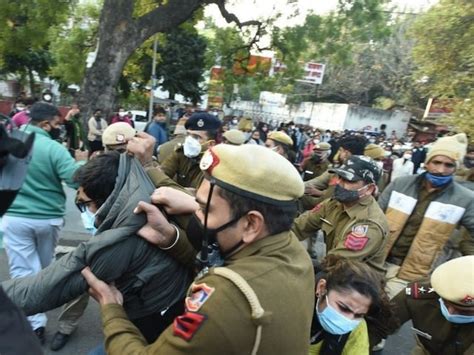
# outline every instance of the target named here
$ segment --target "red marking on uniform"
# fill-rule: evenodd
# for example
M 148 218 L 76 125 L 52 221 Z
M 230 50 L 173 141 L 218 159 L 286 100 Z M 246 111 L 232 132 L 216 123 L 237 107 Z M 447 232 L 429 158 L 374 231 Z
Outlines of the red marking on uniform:
M 182 315 L 175 318 L 173 324 L 173 334 L 180 337 L 189 342 L 197 331 L 200 328 L 207 317 L 201 314 L 193 312 L 187 312 Z
M 313 213 L 317 213 L 322 207 L 322 203 L 318 204 L 310 211 Z
M 332 186 L 338 185 L 337 184 L 339 181 L 339 177 L 337 176 L 333 177 L 332 177 L 329 182 L 329 185 Z
M 471 306 L 469 305 L 474 305 L 474 297 L 467 295 L 461 300 L 461 303 L 465 304 Z
M 417 299 L 419 295 L 418 288 L 418 283 L 413 283 L 412 286 L 412 297 L 415 299 Z
M 346 238 L 344 245 L 347 249 L 357 251 L 364 249 L 369 239 L 368 237 L 364 237 L 358 236 L 352 233 L 349 233 Z
M 213 168 L 217 166 L 220 162 L 220 160 L 218 156 L 214 153 L 213 149 L 210 149 L 209 151 L 212 156 L 212 162 L 208 169 L 205 171 L 208 172 L 209 174 L 213 174 L 212 173 Z

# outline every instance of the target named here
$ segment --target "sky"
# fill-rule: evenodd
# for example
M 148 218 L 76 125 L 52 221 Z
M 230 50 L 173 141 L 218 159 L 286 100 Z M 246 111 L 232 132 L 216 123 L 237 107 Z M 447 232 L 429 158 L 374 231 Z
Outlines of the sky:
M 303 23 L 305 17 L 311 10 L 320 15 L 325 14 L 336 9 L 337 4 L 337 0 L 236 0 L 229 0 L 226 8 L 236 14 L 242 22 L 247 20 L 256 19 L 264 19 L 278 10 L 283 14 L 281 21 L 276 25 L 281 26 L 291 26 Z M 412 12 L 421 12 L 437 2 L 439 0 L 392 0 L 391 5 L 395 6 L 399 11 Z M 219 26 L 227 26 L 226 22 L 222 17 L 216 5 L 211 4 L 205 7 L 205 15 L 212 17 Z M 300 14 L 291 18 L 287 18 L 296 13 Z

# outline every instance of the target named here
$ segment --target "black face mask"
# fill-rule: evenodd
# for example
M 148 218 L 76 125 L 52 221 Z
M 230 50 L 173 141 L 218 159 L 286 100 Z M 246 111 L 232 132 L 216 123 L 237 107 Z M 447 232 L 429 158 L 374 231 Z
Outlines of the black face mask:
M 342 203 L 345 203 L 357 201 L 359 198 L 359 191 L 357 190 L 349 190 L 344 188 L 338 184 L 337 184 L 334 191 L 334 198 L 338 201 Z
M 474 158 L 465 157 L 464 159 L 464 163 L 465 167 L 470 169 L 470 168 L 474 167 Z
M 317 155 L 318 154 L 314 154 L 311 156 L 311 160 L 315 163 L 318 163 L 322 161 L 322 160 L 321 156 Z
M 224 262 L 224 257 L 237 249 L 243 242 L 241 241 L 224 255 L 221 253 L 219 245 L 216 238 L 218 233 L 234 225 L 242 216 L 234 218 L 217 228 L 207 228 L 207 231 L 194 213 L 187 227 L 186 232 L 189 240 L 195 250 L 200 251 L 197 257 L 201 266 L 221 266 Z M 207 234 L 207 240 L 205 237 Z
M 59 128 L 55 128 L 51 126 L 51 130 L 48 132 L 50 136 L 53 140 L 58 140 L 60 137 L 61 133 L 61 129 Z

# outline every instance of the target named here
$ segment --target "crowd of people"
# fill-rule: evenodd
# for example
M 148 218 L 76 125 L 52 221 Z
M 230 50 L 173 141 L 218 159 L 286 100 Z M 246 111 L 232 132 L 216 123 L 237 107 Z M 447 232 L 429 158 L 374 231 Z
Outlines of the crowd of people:
M 73 106 L 63 121 L 56 106 L 39 101 L 29 106 L 25 121 L 18 125 L 25 136 L 18 138 L 16 129 L 1 127 L 3 152 L 1 185 L 9 167 L 22 163 L 24 183 L 16 188 L 0 188 L 16 195 L 8 209 L 2 205 L 2 226 L 11 279 L 1 283 L 2 297 L 9 296 L 4 309 L 11 317 L 0 316 L 0 325 L 25 333 L 30 354 L 42 353 L 39 344 L 45 344 L 46 311 L 63 306 L 57 331 L 49 347 L 55 351 L 65 346 L 78 325 L 90 295 L 100 303 L 105 341 L 89 354 L 364 354 L 383 349 L 385 340 L 407 321 L 412 320 L 417 354 L 473 354 L 474 348 L 474 150 L 464 133 L 450 134 L 429 143 L 419 142 L 411 130 L 399 138 L 396 132 L 386 133 L 385 125 L 374 131 L 333 131 L 286 123 L 276 127 L 244 117 L 227 117 L 222 120 L 206 111 L 180 110 L 172 133 L 168 128 L 168 111 L 158 107 L 144 132 L 137 132 L 125 114 L 106 120 L 101 110 L 95 110 L 85 135 L 78 106 Z M 55 260 L 54 255 L 66 211 L 63 183 L 77 190 L 75 201 L 91 239 Z M 0 353 L 15 353 L 15 339 L 1 338 Z M 36 337 L 31 337 L 13 303 L 26 314 Z M 34 138 L 28 159 L 16 151 Z M 66 136 L 60 137 L 61 124 L 68 126 Z M 14 179 L 23 181 L 19 169 Z

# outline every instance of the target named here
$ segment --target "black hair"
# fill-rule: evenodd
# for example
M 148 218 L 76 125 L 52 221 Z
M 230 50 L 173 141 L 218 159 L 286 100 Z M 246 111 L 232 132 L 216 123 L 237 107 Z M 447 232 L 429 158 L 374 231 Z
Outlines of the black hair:
M 37 102 L 31 106 L 30 111 L 30 116 L 32 121 L 36 122 L 40 122 L 45 120 L 49 121 L 53 120 L 55 116 L 61 116 L 60 112 L 57 107 L 51 104 L 43 102 Z
M 219 130 L 207 130 L 206 133 L 208 137 L 209 140 L 213 140 L 217 142 L 218 144 L 220 141 L 220 134 Z
M 353 155 L 364 155 L 364 151 L 367 144 L 367 139 L 363 136 L 350 136 L 344 138 L 340 140 L 339 145 L 341 147 L 346 150 L 347 150 Z
M 119 163 L 120 157 L 120 153 L 116 151 L 110 151 L 101 154 L 88 161 L 85 165 L 79 168 L 76 172 L 73 178 L 74 182 L 83 188 L 85 194 L 92 200 L 93 200 L 98 208 L 103 204 L 112 192 L 115 186 L 116 178 L 118 174 Z
M 266 203 L 251 199 L 247 197 L 243 197 L 237 194 L 219 187 L 218 193 L 223 199 L 227 201 L 231 209 L 232 214 L 232 218 L 237 218 L 252 210 L 260 212 L 264 216 L 265 225 L 270 235 L 281 233 L 290 230 L 297 212 L 297 206 L 295 202 L 294 208 L 285 207 L 284 208 Z
M 166 114 L 166 110 L 163 107 L 159 106 L 160 107 L 156 107 L 154 111 L 154 115 L 156 115 L 160 114 L 164 115 Z
M 385 338 L 399 328 L 399 321 L 395 314 L 394 308 L 390 303 L 388 296 L 384 290 L 385 284 L 383 277 L 375 272 L 371 267 L 362 262 L 348 259 L 335 255 L 328 255 L 320 266 L 319 271 L 315 266 L 316 280 L 316 284 L 322 279 L 326 279 L 326 288 L 328 293 L 331 289 L 342 293 L 353 290 L 371 299 L 371 304 L 368 312 L 365 318 L 369 327 L 371 337 L 377 338 L 376 344 L 380 338 Z

